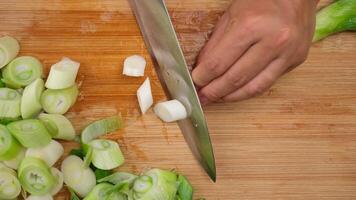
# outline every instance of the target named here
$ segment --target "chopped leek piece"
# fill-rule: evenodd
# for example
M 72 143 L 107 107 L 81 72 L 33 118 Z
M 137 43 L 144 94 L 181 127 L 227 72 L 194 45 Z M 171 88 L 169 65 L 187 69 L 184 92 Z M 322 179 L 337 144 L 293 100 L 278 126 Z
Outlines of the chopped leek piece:
M 16 58 L 9 63 L 4 69 L 3 67 L 3 80 L 6 84 L 8 87 L 17 89 L 28 85 L 38 78 L 42 78 L 42 65 L 40 61 L 34 57 L 30 56 L 22 56 Z
M 49 168 L 46 164 L 45 162 L 40 159 L 32 157 L 25 157 L 23 161 L 21 163 L 18 170 L 18 174 L 20 182 L 24 189 L 31 194 L 37 195 L 41 195 L 48 194 L 53 187 L 56 181 Z
M 141 111 L 143 114 L 147 112 L 148 109 L 152 106 L 153 102 L 153 100 L 149 78 L 147 78 L 144 82 L 139 88 L 137 91 L 137 96 L 139 104 Z
M 25 147 L 30 148 L 41 147 L 46 145 L 50 143 L 51 141 L 51 137 L 47 130 L 40 120 L 34 119 L 26 119 L 28 120 L 24 120 L 13 122 L 7 125 L 7 127 L 12 135 L 14 135 L 17 140 Z
M 102 179 L 106 177 L 111 175 L 113 172 L 110 170 L 95 169 L 94 174 L 95 172 L 95 176 L 97 181 Z
M 124 162 L 124 157 L 117 143 L 109 140 L 99 139 L 90 142 L 89 144 L 92 148 L 93 149 L 92 162 L 95 167 L 99 169 L 108 170 L 114 169 L 115 168 L 123 164 Z
M 113 192 L 114 186 L 110 184 L 106 183 L 101 183 L 97 185 L 90 191 L 90 193 L 82 200 L 96 200 L 103 199 L 107 200 L 111 193 Z
M 28 148 L 26 152 L 26 157 L 33 157 L 38 158 L 42 160 L 50 167 L 54 165 L 63 154 L 64 153 L 64 149 L 62 145 L 58 142 L 54 140 L 51 140 L 51 142 L 45 146 L 33 148 Z
M 155 105 L 154 110 L 155 114 L 162 120 L 165 122 L 173 122 L 179 120 L 181 120 L 187 117 L 187 113 L 185 108 L 183 104 L 177 100 L 171 100 L 169 101 L 161 102 Z
M 46 88 L 53 89 L 64 89 L 73 86 L 75 83 L 76 77 L 79 69 L 80 63 L 79 63 L 68 58 L 63 58 L 61 61 L 53 65 L 52 66 L 50 70 L 49 75 L 46 82 Z
M 20 194 L 21 190 L 21 186 L 19 180 L 17 179 L 17 175 L 15 171 L 11 169 L 1 165 L 0 168 L 0 199 L 5 200 L 15 199 Z
M 116 191 L 112 192 L 108 197 L 107 200 L 127 200 L 127 196 L 126 195 Z
M 96 184 L 96 180 L 94 172 L 89 168 L 84 167 L 84 163 L 83 160 L 76 156 L 72 155 L 68 157 L 62 162 L 61 169 L 61 170 L 64 176 L 64 182 L 79 195 L 79 196 L 84 197 L 93 189 Z
M 193 198 L 193 190 L 192 186 L 189 182 L 186 177 L 182 175 L 178 175 L 178 184 L 179 182 L 178 192 L 177 194 L 181 200 L 192 200 Z
M 144 76 L 144 72 L 146 64 L 146 63 L 145 59 L 141 56 L 137 55 L 133 55 L 126 58 L 124 62 L 123 73 L 124 75 L 131 76 L 135 77 Z
M 20 152 L 22 148 L 20 144 L 18 142 L 10 133 L 6 127 L 7 126 L 0 125 L 0 161 L 3 160 L 10 160 L 15 158 Z
M 55 177 L 55 184 L 52 189 L 51 189 L 49 194 L 53 195 L 53 196 L 55 195 L 62 189 L 64 180 L 63 173 L 56 168 L 52 167 L 51 170 L 52 175 Z
M 26 150 L 25 148 L 21 148 L 20 152 L 16 155 L 16 157 L 10 160 L 3 161 L 3 162 L 7 167 L 17 170 L 22 160 L 24 159 Z
M 50 114 L 40 113 L 39 118 L 43 123 L 46 127 L 49 132 L 52 136 L 53 138 L 67 140 L 73 140 L 75 137 L 75 130 L 72 124 L 65 116 L 58 114 Z
M 42 108 L 42 106 L 40 102 L 41 95 L 44 89 L 44 81 L 39 78 L 27 86 L 24 90 L 22 94 L 21 103 L 21 114 L 23 119 L 33 118 L 39 114 Z
M 137 177 L 136 175 L 130 173 L 124 172 L 117 172 L 109 176 L 107 176 L 103 178 L 98 180 L 99 183 L 103 182 L 107 182 L 111 183 L 115 185 L 121 183 L 127 183 L 131 186 Z
M 21 116 L 20 107 L 21 99 L 21 95 L 15 90 L 7 88 L 0 88 L 0 119 L 4 119 L 9 120 L 20 117 Z
M 93 140 L 94 139 L 100 136 L 108 133 L 113 132 L 122 127 L 123 125 L 121 117 L 117 116 L 113 116 L 115 117 L 111 117 L 96 121 L 90 124 L 82 131 L 81 138 L 82 143 L 86 144 Z
M 152 169 L 145 173 L 141 176 L 135 180 L 134 185 L 131 191 L 131 196 L 136 200 L 175 200 L 176 195 L 177 191 L 177 176 L 175 173 L 168 171 L 157 169 Z
M 72 106 L 73 106 L 76 101 L 78 94 L 78 89 L 77 84 L 73 86 L 65 89 L 56 90 L 48 89 L 44 91 L 41 97 L 41 103 L 43 107 L 43 108 L 47 113 L 54 114 L 63 114 L 67 112 L 70 108 Z
M 49 194 L 45 194 L 47 195 L 38 196 L 32 195 L 25 199 L 28 200 L 53 200 L 53 197 Z
M 18 55 L 20 48 L 20 46 L 18 42 L 15 38 L 8 36 L 2 36 L 4 37 L 0 37 L 0 68 L 4 67 L 6 65 Z

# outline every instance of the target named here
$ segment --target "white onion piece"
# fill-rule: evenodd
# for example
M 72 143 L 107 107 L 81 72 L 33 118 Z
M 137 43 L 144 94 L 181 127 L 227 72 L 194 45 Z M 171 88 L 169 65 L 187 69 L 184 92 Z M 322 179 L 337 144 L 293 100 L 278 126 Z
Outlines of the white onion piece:
M 141 85 L 137 91 L 137 96 L 139 104 L 141 111 L 143 114 L 152 106 L 153 102 L 153 100 L 149 78 L 147 78 L 142 85 Z
M 63 173 L 59 170 L 56 168 L 52 167 L 51 170 L 52 175 L 55 177 L 56 181 L 56 183 L 51 190 L 50 193 L 53 197 L 55 195 L 62 189 L 64 180 Z
M 146 63 L 145 59 L 141 56 L 137 55 L 133 55 L 126 58 L 124 62 L 123 73 L 124 75 L 136 77 L 144 76 L 144 72 L 146 64 Z
M 32 195 L 25 199 L 28 200 L 53 200 L 53 197 L 49 194 L 45 194 L 47 195 L 39 196 Z
M 63 58 L 61 61 L 53 65 L 52 66 L 49 73 L 47 80 L 45 84 L 46 88 L 53 89 L 61 89 L 68 88 L 74 85 L 80 65 L 81 64 L 68 58 Z
M 7 167 L 17 170 L 19 165 L 25 156 L 26 150 L 27 149 L 23 148 L 21 150 L 16 157 L 10 160 L 3 161 L 3 162 Z
M 47 145 L 43 147 L 35 148 L 31 148 L 27 149 L 26 153 L 26 157 L 35 157 L 41 159 L 50 167 L 54 165 L 63 154 L 64 153 L 64 149 L 62 145 L 58 142 L 54 140 L 50 140 L 52 141 Z
M 173 122 L 179 120 L 185 119 L 187 117 L 187 113 L 185 108 L 182 103 L 177 100 L 169 100 L 171 101 L 161 102 L 159 103 L 154 106 L 154 111 L 157 116 L 162 120 L 165 122 Z
M 89 168 L 84 167 L 84 163 L 83 160 L 76 156 L 72 155 L 68 157 L 62 162 L 61 168 L 64 178 L 64 183 L 74 190 L 76 194 L 77 194 L 82 197 L 84 197 L 93 189 L 96 184 L 96 178 L 94 172 Z

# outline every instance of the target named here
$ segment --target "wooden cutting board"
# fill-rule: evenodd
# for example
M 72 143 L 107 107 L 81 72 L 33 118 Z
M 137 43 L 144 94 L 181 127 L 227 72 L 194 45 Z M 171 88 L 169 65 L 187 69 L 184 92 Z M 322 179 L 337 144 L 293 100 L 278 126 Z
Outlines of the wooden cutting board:
M 291 199 L 296 200 L 337 199 L 356 200 L 356 34 L 346 33 L 331 37 L 313 46 L 307 62 L 279 80 L 277 84 L 261 97 L 239 103 L 211 105 L 205 108 L 215 150 L 218 174 L 216 184 L 212 183 L 201 169 L 191 154 L 176 124 L 163 124 L 149 111 L 144 117 L 140 113 L 136 98 L 136 90 L 145 78 L 132 78 L 122 76 L 122 64 L 125 57 L 134 54 L 141 54 L 149 61 L 146 73 L 152 80 L 153 94 L 156 101 L 165 99 L 145 47 L 137 25 L 126 0 L 14 0 L 8 1 L 2 0 L 0 4 L 0 33 L 6 33 L 14 36 L 22 43 L 21 55 L 32 55 L 38 57 L 44 63 L 47 73 L 50 66 L 65 55 L 82 63 L 78 80 L 81 84 L 81 94 L 79 100 L 67 115 L 73 122 L 78 132 L 91 121 L 120 113 L 125 118 L 126 128 L 107 137 L 119 142 L 125 154 L 126 164 L 118 170 L 138 172 L 154 167 L 169 169 L 173 168 L 188 176 L 196 190 L 195 198 L 204 197 L 208 200 L 263 199 Z M 230 0 L 167 0 L 168 6 L 189 64 L 193 64 L 198 51 L 202 47 L 219 16 L 229 6 Z M 70 199 L 64 189 L 55 199 Z M 67 152 L 76 146 L 74 143 L 64 142 Z

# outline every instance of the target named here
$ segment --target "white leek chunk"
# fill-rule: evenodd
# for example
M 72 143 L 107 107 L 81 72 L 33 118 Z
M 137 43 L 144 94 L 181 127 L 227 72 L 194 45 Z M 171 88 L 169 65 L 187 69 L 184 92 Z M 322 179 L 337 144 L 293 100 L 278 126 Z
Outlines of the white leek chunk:
M 21 100 L 21 114 L 23 119 L 33 118 L 34 117 L 39 114 L 42 108 L 42 106 L 40 102 L 41 95 L 44 89 L 44 82 L 42 79 L 38 78 L 24 89 Z
M 64 153 L 64 149 L 62 145 L 58 142 L 54 140 L 51 140 L 51 142 L 45 146 L 42 147 L 32 148 L 27 149 L 26 153 L 26 157 L 33 157 L 38 158 L 42 160 L 50 167 L 54 165 L 63 154 Z
M 54 186 L 53 187 L 50 191 L 50 194 L 54 196 L 55 195 L 62 189 L 64 180 L 63 173 L 59 170 L 56 168 L 52 167 L 51 170 L 52 175 L 54 176 L 56 181 Z
M 20 46 L 18 42 L 15 38 L 8 36 L 3 36 L 5 37 L 0 37 L 0 68 L 4 67 L 7 64 L 16 57 L 20 49 Z
M 185 119 L 187 117 L 187 113 L 185 108 L 182 103 L 181 103 L 177 100 L 169 100 L 171 101 L 161 102 L 155 105 L 154 110 L 155 114 L 162 120 L 165 122 L 173 122 L 179 120 Z
M 94 172 L 89 168 L 84 166 L 84 164 L 83 160 L 76 156 L 73 155 L 68 157 L 63 161 L 61 166 L 61 170 L 64 176 L 64 183 L 74 190 L 76 194 L 77 194 L 82 197 L 84 197 L 93 189 L 96 184 L 96 178 Z
M 124 62 L 123 74 L 129 76 L 138 77 L 140 76 L 144 76 L 144 72 L 146 64 L 146 63 L 145 59 L 141 56 L 137 55 L 134 55 L 127 57 Z
M 53 200 L 53 197 L 49 194 L 44 195 L 40 196 L 32 195 L 25 199 L 28 200 Z
M 153 99 L 152 95 L 150 81 L 148 77 L 144 82 L 139 88 L 137 91 L 137 96 L 139 104 L 141 111 L 143 114 L 147 112 L 147 110 L 151 107 L 153 103 Z
M 61 61 L 53 65 L 52 66 L 49 73 L 45 86 L 50 89 L 64 89 L 72 86 L 76 83 L 75 82 L 80 65 L 81 64 L 68 58 L 63 58 Z

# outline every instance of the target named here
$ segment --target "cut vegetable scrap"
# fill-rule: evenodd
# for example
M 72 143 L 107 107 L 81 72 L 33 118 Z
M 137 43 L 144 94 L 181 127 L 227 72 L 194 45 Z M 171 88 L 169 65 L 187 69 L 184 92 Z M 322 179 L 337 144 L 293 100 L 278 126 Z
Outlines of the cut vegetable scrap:
M 15 90 L 7 88 L 0 88 L 0 119 L 4 120 L 8 120 L 10 121 L 13 119 L 15 119 L 21 116 L 20 108 L 21 100 L 21 95 Z
M 53 138 L 67 140 L 73 140 L 75 137 L 75 130 L 72 124 L 65 116 L 58 114 L 49 114 L 41 113 L 38 118 L 42 121 Z
M 0 69 L 6 65 L 18 55 L 20 48 L 20 46 L 18 42 L 15 38 L 8 36 L 2 36 L 4 37 L 0 37 Z
M 76 83 L 75 82 L 80 65 L 80 63 L 72 60 L 68 58 L 63 58 L 61 61 L 53 65 L 52 66 L 49 73 L 45 86 L 49 89 L 64 89 L 72 86 Z
M 27 86 L 24 90 L 22 94 L 21 103 L 21 114 L 23 119 L 33 118 L 34 117 L 39 114 L 42 109 L 42 106 L 40 102 L 41 95 L 44 89 L 44 81 L 39 78 Z
M 169 100 L 171 101 L 161 102 L 155 105 L 154 110 L 155 114 L 162 120 L 165 122 L 173 122 L 179 120 L 185 119 L 187 117 L 187 113 L 185 108 L 182 103 L 181 103 L 177 100 Z
M 25 157 L 33 157 L 38 158 L 42 160 L 50 167 L 54 165 L 63 154 L 64 153 L 64 149 L 62 145 L 58 142 L 54 140 L 51 140 L 51 142 L 45 146 L 40 147 L 36 148 L 31 148 L 27 149 Z
M 136 77 L 144 76 L 144 74 L 146 63 L 145 59 L 141 56 L 137 55 L 133 55 L 126 58 L 124 62 L 123 73 L 124 75 Z
M 147 112 L 147 110 L 151 107 L 153 103 L 153 99 L 152 95 L 150 82 L 149 78 L 146 78 L 146 79 L 142 85 L 141 85 L 137 91 L 137 96 L 139 104 L 141 111 L 143 114 Z

